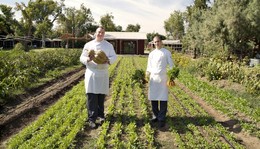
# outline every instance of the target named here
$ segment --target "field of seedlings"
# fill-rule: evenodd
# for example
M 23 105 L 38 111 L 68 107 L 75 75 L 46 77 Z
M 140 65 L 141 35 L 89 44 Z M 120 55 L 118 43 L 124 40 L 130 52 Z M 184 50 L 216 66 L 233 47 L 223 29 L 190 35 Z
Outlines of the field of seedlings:
M 89 128 L 86 122 L 87 114 L 86 103 L 86 99 L 83 81 L 76 85 L 53 105 L 49 108 L 32 123 L 18 133 L 14 135 L 3 144 L 7 149 L 25 149 L 44 148 L 48 149 L 55 148 L 96 148 L 100 149 L 105 148 L 116 148 L 120 149 L 125 148 L 182 148 L 180 149 L 201 148 L 215 149 L 224 148 L 231 148 L 238 149 L 247 148 L 251 149 L 260 148 L 260 112 L 247 105 L 246 99 L 235 97 L 224 90 L 217 88 L 197 79 L 188 73 L 181 70 L 179 77 L 176 81 L 176 86 L 169 87 L 169 97 L 166 127 L 162 128 L 158 128 L 156 124 L 151 124 L 149 121 L 152 115 L 150 104 L 147 98 L 148 83 L 136 74 L 141 71 L 145 71 L 147 63 L 147 56 L 118 56 L 117 61 L 109 67 L 110 79 L 110 95 L 106 97 L 105 106 L 106 121 L 96 129 L 93 130 Z M 222 120 L 220 116 L 224 117 Z

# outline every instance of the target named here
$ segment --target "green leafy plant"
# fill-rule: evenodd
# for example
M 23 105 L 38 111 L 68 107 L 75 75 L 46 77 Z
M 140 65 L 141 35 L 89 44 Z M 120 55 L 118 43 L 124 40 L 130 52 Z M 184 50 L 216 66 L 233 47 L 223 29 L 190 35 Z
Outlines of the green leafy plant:
M 135 70 L 135 72 L 132 77 L 132 79 L 138 81 L 136 82 L 141 82 L 142 84 L 146 83 L 145 77 L 145 73 L 144 70 L 140 69 L 136 69 L 138 70 Z
M 167 82 L 167 85 L 170 86 L 174 86 L 175 84 L 174 80 L 178 77 L 180 70 L 178 67 L 173 67 L 173 68 L 167 71 L 167 75 L 169 79 Z

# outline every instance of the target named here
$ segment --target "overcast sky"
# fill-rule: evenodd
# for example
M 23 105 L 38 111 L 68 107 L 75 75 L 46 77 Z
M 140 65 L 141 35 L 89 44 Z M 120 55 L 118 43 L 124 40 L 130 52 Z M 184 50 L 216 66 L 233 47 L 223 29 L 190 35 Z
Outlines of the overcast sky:
M 90 9 L 94 18 L 97 23 L 99 23 L 100 17 L 108 13 L 114 16 L 113 22 L 118 26 L 119 25 L 123 27 L 124 31 L 129 23 L 134 25 L 138 23 L 141 27 L 140 32 L 150 33 L 155 32 L 165 35 L 164 25 L 164 21 L 167 20 L 174 11 L 175 10 L 185 11 L 187 6 L 192 5 L 194 0 L 65 0 L 66 7 L 74 7 L 79 10 L 80 4 L 84 3 L 85 7 Z M 28 0 L 1 0 L 1 4 L 4 4 L 13 7 L 15 6 L 15 2 L 24 2 L 27 6 Z M 21 17 L 20 13 L 16 13 L 16 17 Z

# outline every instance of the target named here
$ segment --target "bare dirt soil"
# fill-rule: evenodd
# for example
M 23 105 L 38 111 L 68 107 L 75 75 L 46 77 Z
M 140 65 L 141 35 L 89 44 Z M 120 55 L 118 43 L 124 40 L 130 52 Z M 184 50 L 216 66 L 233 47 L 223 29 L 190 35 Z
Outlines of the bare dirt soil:
M 5 141 L 11 136 L 17 133 L 26 126 L 32 122 L 51 105 L 53 104 L 77 83 L 84 78 L 85 68 L 82 67 L 80 68 L 65 74 L 57 79 L 48 82 L 41 86 L 31 90 L 30 92 L 25 95 L 18 96 L 16 101 L 9 104 L 0 110 L 0 148 L 2 148 Z

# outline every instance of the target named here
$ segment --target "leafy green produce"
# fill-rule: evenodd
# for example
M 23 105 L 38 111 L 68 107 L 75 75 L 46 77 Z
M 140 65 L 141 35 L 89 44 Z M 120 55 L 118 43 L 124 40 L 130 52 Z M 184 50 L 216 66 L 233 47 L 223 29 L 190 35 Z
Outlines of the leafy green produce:
M 170 86 L 174 86 L 175 84 L 174 80 L 178 77 L 180 70 L 178 67 L 173 67 L 173 68 L 167 71 L 167 75 L 169 80 L 167 81 L 167 85 Z

